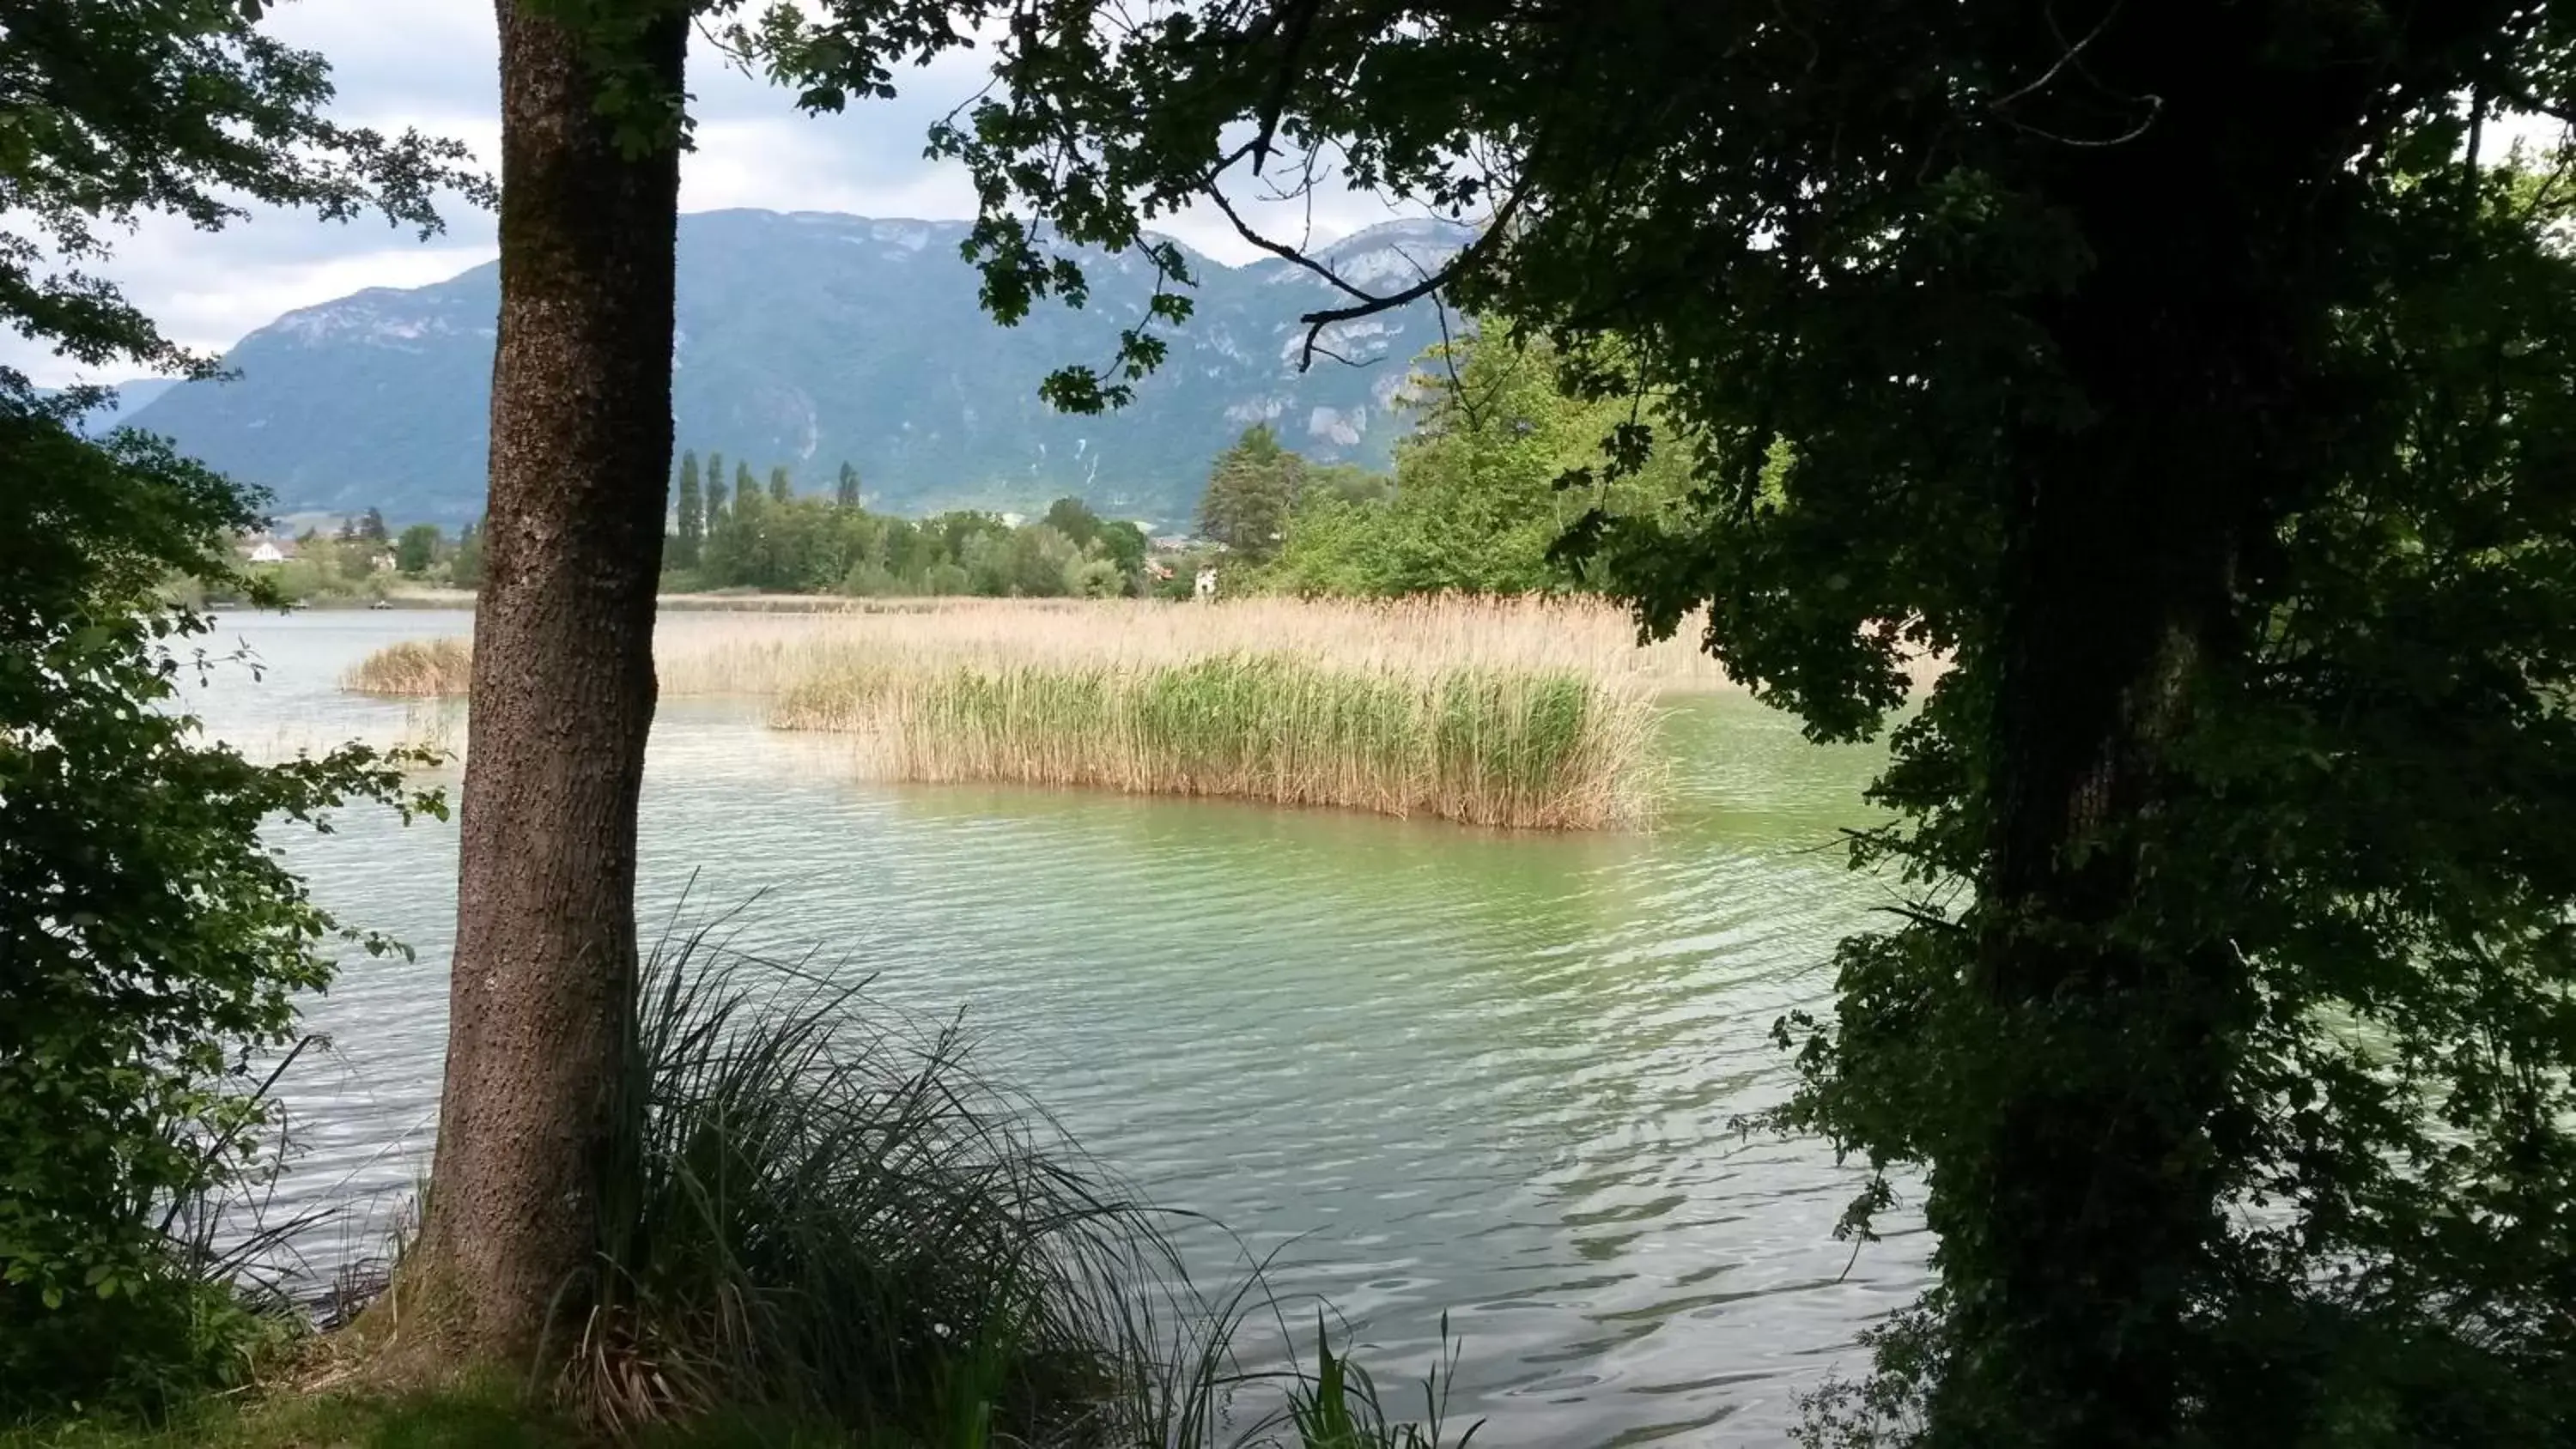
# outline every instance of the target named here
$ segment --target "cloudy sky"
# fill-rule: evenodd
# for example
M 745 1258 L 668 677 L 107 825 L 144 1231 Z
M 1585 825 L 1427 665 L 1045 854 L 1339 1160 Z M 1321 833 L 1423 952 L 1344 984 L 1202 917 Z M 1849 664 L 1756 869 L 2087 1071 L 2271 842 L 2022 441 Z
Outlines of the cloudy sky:
M 793 111 L 786 93 L 729 69 L 701 42 L 691 60 L 698 149 L 684 161 L 682 205 L 687 212 L 736 207 L 841 211 L 882 218 L 963 219 L 973 215 L 973 197 L 961 170 L 923 160 L 924 131 L 980 85 L 982 58 L 955 52 L 931 67 L 898 75 L 899 99 L 859 104 L 837 117 L 806 118 Z M 327 224 L 289 213 L 264 213 L 230 232 L 209 236 L 180 225 L 151 224 L 121 242 L 109 273 L 180 342 L 215 353 L 288 310 L 329 300 L 367 286 L 417 286 L 445 279 L 495 255 L 492 217 L 451 206 L 449 232 L 426 243 L 377 223 Z M 409 126 L 464 140 L 492 164 L 497 148 L 497 56 L 491 0 L 294 0 L 271 11 L 274 32 L 330 59 L 338 89 L 337 118 L 393 131 Z M 1316 199 L 1313 239 L 1328 240 L 1389 215 L 1376 201 L 1335 192 Z M 1222 261 L 1246 261 L 1254 254 L 1217 216 L 1184 217 L 1163 228 Z M 0 359 L 47 385 L 83 380 L 81 371 L 14 337 L 0 337 Z M 1304 209 L 1272 208 L 1264 224 L 1293 239 L 1305 225 Z

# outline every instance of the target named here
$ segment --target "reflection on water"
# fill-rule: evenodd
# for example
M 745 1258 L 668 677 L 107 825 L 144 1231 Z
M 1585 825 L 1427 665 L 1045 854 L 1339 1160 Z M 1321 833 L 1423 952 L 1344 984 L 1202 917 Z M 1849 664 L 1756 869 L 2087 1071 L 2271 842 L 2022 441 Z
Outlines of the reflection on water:
M 1349 1318 L 1381 1383 L 1391 1387 L 1430 1364 L 1442 1311 L 1465 1340 L 1460 1407 L 1492 1417 L 1479 1444 L 1781 1443 L 1793 1395 L 1835 1365 L 1857 1369 L 1851 1335 L 1921 1285 L 1923 1238 L 1901 1236 L 1854 1257 L 1829 1231 L 1857 1179 L 1819 1146 L 1741 1134 L 1732 1120 L 1781 1098 L 1788 1075 L 1767 1031 L 1782 1011 L 1823 999 L 1829 945 L 1886 892 L 1845 867 L 1835 830 L 1868 819 L 1856 797 L 1874 754 L 1805 746 L 1788 720 L 1725 697 L 1682 705 L 1671 724 L 1677 800 L 1658 831 L 1643 836 L 1518 837 L 1366 816 L 1018 789 L 853 784 L 834 766 L 833 741 L 772 736 L 741 706 L 681 701 L 657 721 L 642 811 L 646 918 L 744 904 L 737 943 L 872 976 L 874 999 L 932 1015 L 964 1010 L 987 1070 L 1026 1090 L 1155 1202 L 1219 1219 L 1293 1291 L 1324 1293 Z M 390 930 L 419 949 L 416 964 L 358 959 L 311 1015 L 335 1050 L 294 1083 L 304 1195 L 404 1189 L 422 1168 L 434 1120 L 453 909 L 454 830 L 351 816 L 333 837 L 280 836 L 293 864 L 346 922 Z M 338 673 L 381 642 L 467 628 L 463 614 L 348 613 L 229 620 L 271 666 L 262 683 L 231 672 L 193 701 L 227 738 L 389 738 L 404 731 L 406 708 L 338 693 Z

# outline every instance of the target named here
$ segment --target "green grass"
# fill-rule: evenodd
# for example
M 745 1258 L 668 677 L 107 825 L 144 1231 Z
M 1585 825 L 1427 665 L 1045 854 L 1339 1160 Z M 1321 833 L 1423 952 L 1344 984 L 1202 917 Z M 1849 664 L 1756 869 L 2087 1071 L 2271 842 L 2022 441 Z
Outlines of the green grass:
M 1036 1443 L 1068 1439 L 1071 1426 L 1144 1412 L 1134 1386 L 1155 1368 L 1154 1317 L 1129 1286 L 1168 1278 L 1169 1259 L 1149 1220 L 1035 1111 L 974 1074 L 956 1025 L 914 1033 L 861 1012 L 856 989 L 722 952 L 700 931 L 657 955 L 644 974 L 615 1105 L 618 1147 L 604 1179 L 598 1266 L 561 1393 L 595 1425 L 613 1432 L 696 1418 L 722 1406 L 758 1405 L 918 1443 L 980 1443 L 988 1433 Z
M 770 715 L 779 728 L 849 731 L 864 736 L 884 775 L 919 781 L 990 780 L 1356 808 L 1400 816 L 1418 814 L 1508 828 L 1589 829 L 1641 823 L 1651 806 L 1650 704 L 1577 672 L 1464 666 L 1423 674 L 1373 673 L 1281 655 L 1229 654 L 1158 665 L 1017 665 L 834 673 L 789 689 Z
M 73 1419 L 0 1430 L 0 1449 L 1012 1449 L 1023 1441 L 996 1436 L 989 1421 L 955 1425 L 929 1439 L 897 1431 L 859 1432 L 779 1410 L 717 1409 L 688 1419 L 638 1427 L 622 1437 L 611 1436 L 573 1414 L 528 1401 L 514 1383 L 487 1381 L 462 1387 L 404 1393 L 284 1392 L 200 1401 L 157 1425 L 112 1418 Z M 1443 1426 L 1436 1373 L 1426 1393 L 1426 1422 L 1390 1418 L 1367 1374 L 1319 1340 L 1319 1368 L 1294 1379 L 1283 1410 L 1222 1441 L 1240 1449 L 1471 1449 L 1478 1425 L 1451 1439 Z M 1191 1438 L 1102 1437 L 1079 1441 L 1112 1449 L 1153 1449 L 1213 1442 Z

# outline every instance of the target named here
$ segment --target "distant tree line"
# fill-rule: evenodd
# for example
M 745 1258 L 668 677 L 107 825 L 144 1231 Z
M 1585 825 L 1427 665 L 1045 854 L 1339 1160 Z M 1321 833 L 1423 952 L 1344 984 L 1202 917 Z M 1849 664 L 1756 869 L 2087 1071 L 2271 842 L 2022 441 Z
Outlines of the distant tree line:
M 195 597 L 226 597 L 241 592 L 240 577 L 255 577 L 283 603 L 323 603 L 386 598 L 401 584 L 473 590 L 481 584 L 483 547 L 479 520 L 463 525 L 453 537 L 433 523 L 415 523 L 393 533 L 379 509 L 345 518 L 335 530 L 307 529 L 280 544 L 287 557 L 272 563 L 248 562 L 245 576 L 196 580 L 193 586 Z
M 1157 555 L 1137 523 L 1103 519 L 1080 497 L 1062 497 L 1032 521 L 983 510 L 954 510 L 915 520 L 865 508 L 857 468 L 839 463 L 829 493 L 803 493 L 787 465 L 757 475 L 749 463 L 714 451 L 679 458 L 665 550 L 664 592 L 731 590 L 859 596 L 1186 597 L 1198 567 L 1216 565 L 1226 591 L 1379 597 L 1444 591 L 1502 593 L 1584 591 L 1600 584 L 1560 558 L 1557 543 L 1592 520 L 1658 521 L 1673 513 L 1688 492 L 1687 458 L 1663 449 L 1617 480 L 1605 478 L 1603 442 L 1654 419 L 1623 401 L 1585 401 L 1562 385 L 1570 361 L 1548 343 L 1495 326 L 1422 354 L 1414 380 L 1416 428 L 1397 448 L 1393 474 L 1309 459 L 1286 447 L 1268 424 L 1253 425 L 1212 462 L 1189 545 Z M 288 596 L 318 598 L 390 586 L 376 560 L 390 552 L 393 578 L 470 589 L 482 582 L 479 521 L 451 538 L 433 524 L 414 524 L 391 536 L 379 509 L 343 522 L 335 539 L 304 535 L 299 560 L 274 570 Z
M 747 463 L 735 459 L 729 481 L 723 454 L 688 452 L 680 459 L 663 589 L 670 592 L 731 589 L 866 596 L 1121 597 L 1139 592 L 1146 575 L 1147 535 L 1133 522 L 1103 520 L 1080 498 L 1058 498 L 1038 520 L 1017 522 L 987 511 L 960 510 L 913 521 L 863 508 L 859 473 L 842 462 L 830 496 L 799 494 L 791 470 L 777 465 L 762 484 Z

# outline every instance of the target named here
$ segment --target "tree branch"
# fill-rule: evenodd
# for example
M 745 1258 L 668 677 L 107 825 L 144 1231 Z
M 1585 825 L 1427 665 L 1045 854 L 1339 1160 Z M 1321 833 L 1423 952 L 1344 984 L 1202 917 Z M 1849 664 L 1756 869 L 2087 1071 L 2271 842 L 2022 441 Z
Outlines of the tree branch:
M 1256 114 L 1259 128 L 1249 150 L 1257 172 L 1265 166 L 1278 125 L 1296 78 L 1300 56 L 1320 6 L 1320 0 L 1288 0 L 1289 5 L 1281 54 L 1276 75 Z
M 1335 285 L 1361 299 L 1348 307 L 1323 309 L 1301 314 L 1298 320 L 1309 327 L 1301 350 L 1299 372 L 1306 371 L 1311 365 L 1322 330 L 1335 323 L 1363 318 L 1399 308 L 1433 293 L 1480 265 L 1509 227 L 1526 196 L 1529 183 L 1525 178 L 1505 199 L 1484 231 L 1436 271 L 1426 274 L 1420 282 L 1390 294 L 1370 295 L 1334 276 Z

